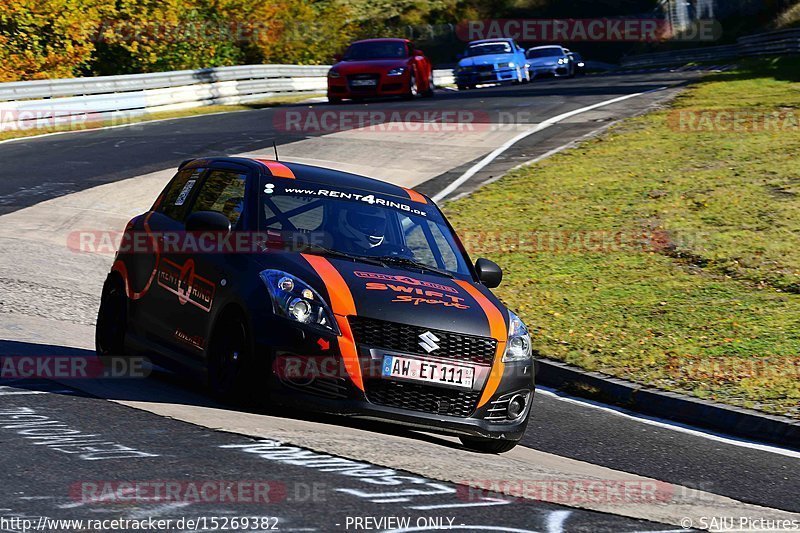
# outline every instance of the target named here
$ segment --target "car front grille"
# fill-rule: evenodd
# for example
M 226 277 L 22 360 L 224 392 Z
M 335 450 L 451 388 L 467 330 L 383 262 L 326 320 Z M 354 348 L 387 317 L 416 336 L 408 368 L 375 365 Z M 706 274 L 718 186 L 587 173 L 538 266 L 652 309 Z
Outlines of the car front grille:
M 416 411 L 464 418 L 468 417 L 475 411 L 480 392 L 465 390 L 449 389 L 413 383 L 409 383 L 376 379 L 366 381 L 365 390 L 368 401 L 375 404 Z
M 479 72 L 493 72 L 494 70 L 494 65 L 478 65 L 474 68 Z
M 497 340 L 490 338 L 459 334 L 450 332 L 356 316 L 350 316 L 349 322 L 353 331 L 355 343 L 359 346 L 367 346 L 405 353 L 444 358 L 449 359 L 485 365 L 491 365 L 494 359 L 497 346 Z M 427 353 L 420 345 L 419 335 L 429 331 L 439 339 L 436 343 L 440 347 L 432 353 Z

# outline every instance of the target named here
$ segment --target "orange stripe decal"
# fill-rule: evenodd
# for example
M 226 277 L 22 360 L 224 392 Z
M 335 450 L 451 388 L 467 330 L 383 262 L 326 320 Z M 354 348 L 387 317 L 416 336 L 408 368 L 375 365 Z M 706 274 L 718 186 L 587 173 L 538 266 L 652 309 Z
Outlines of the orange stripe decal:
M 285 165 L 277 161 L 260 159 L 254 159 L 259 162 L 268 168 L 273 176 L 276 177 L 290 179 L 295 179 L 295 175 L 291 169 Z
M 507 328 L 503 314 L 489 299 L 469 282 L 461 280 L 455 280 L 462 288 L 474 298 L 483 310 L 488 320 L 490 328 L 490 336 L 498 341 L 495 360 L 477 407 L 481 407 L 488 402 L 497 390 L 499 386 L 504 373 L 504 364 L 502 360 L 507 340 Z
M 427 204 L 427 201 L 425 197 L 421 194 L 411 189 L 405 189 L 409 196 L 412 201 L 424 204 Z
M 118 259 L 112 266 L 111 270 L 120 274 L 124 281 L 126 294 L 130 300 L 139 300 L 147 294 L 157 274 L 161 260 L 159 244 L 150 227 L 149 220 L 155 211 L 150 211 L 144 219 L 143 224 L 146 234 L 153 240 L 155 257 L 155 262 L 151 273 L 148 280 L 145 285 L 140 291 L 136 291 L 132 288 L 130 278 L 125 263 Z
M 325 285 L 330 299 L 331 307 L 340 330 L 342 334 L 339 338 L 339 345 L 345 368 L 353 382 L 360 390 L 364 391 L 363 380 L 358 355 L 353 336 L 347 317 L 356 314 L 356 310 L 354 300 L 349 288 L 341 275 L 326 258 L 309 254 L 302 254 L 303 258 L 307 261 L 320 277 Z

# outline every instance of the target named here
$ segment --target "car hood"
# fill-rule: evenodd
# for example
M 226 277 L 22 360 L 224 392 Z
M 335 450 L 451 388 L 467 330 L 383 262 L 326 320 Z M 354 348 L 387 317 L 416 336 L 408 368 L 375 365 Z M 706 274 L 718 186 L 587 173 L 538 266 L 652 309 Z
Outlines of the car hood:
M 491 54 L 485 55 L 464 58 L 459 61 L 459 67 L 468 67 L 484 65 L 493 65 L 497 63 L 502 63 L 515 61 L 513 54 Z
M 281 269 L 272 258 L 269 268 L 277 268 L 290 273 L 303 280 L 327 300 L 336 314 L 354 314 L 358 316 L 428 328 L 484 337 L 492 336 L 492 325 L 490 321 L 502 320 L 503 327 L 508 328 L 508 314 L 504 305 L 483 285 L 432 274 L 424 274 L 404 268 L 388 268 L 376 265 L 313 255 L 293 254 L 279 254 L 286 263 Z M 350 301 L 355 310 L 342 310 L 342 303 L 350 305 Z
M 339 73 L 345 75 L 366 72 L 380 72 L 389 70 L 395 68 L 407 66 L 408 58 L 390 59 L 366 60 L 342 61 L 337 63 L 333 66 Z
M 529 65 L 534 66 L 548 66 L 557 65 L 559 57 L 545 57 L 543 58 L 528 58 Z

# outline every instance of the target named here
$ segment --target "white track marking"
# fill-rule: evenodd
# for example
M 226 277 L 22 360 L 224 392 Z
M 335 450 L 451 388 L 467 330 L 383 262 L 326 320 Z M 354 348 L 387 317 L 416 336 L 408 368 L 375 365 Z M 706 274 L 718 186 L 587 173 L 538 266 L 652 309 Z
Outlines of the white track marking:
M 412 506 L 408 508 L 419 510 L 429 510 L 444 509 L 461 508 L 484 507 L 489 506 L 504 505 L 512 503 L 512 501 L 504 498 L 484 498 L 482 502 L 458 504 L 425 505 L 419 506 Z
M 126 517 L 135 520 L 151 517 L 161 516 L 172 511 L 190 506 L 191 502 L 171 502 L 152 508 L 144 508 L 133 512 Z
M 478 531 L 488 531 L 510 533 L 540 533 L 533 530 L 481 525 L 454 525 L 452 526 L 442 526 L 436 529 L 439 530 L 455 530 Z M 384 533 L 401 533 L 424 532 L 430 532 L 430 527 L 411 527 L 402 529 L 385 530 Z
M 48 394 L 46 391 L 29 390 L 7 391 L 0 390 L 0 396 L 28 395 Z
M 444 199 L 459 187 L 488 165 L 507 150 L 520 141 L 530 136 L 576 115 L 581 114 L 599 108 L 661 90 L 668 88 L 666 87 L 662 87 L 648 91 L 641 92 L 623 96 L 567 112 L 545 120 L 534 127 L 519 134 L 508 141 L 490 153 L 460 176 L 441 191 L 432 197 L 433 202 L 438 202 Z
M 731 436 L 660 418 L 636 413 L 623 408 L 607 405 L 592 400 L 573 397 L 551 388 L 536 385 L 536 393 L 545 395 L 561 401 L 595 409 L 633 420 L 640 423 L 671 430 L 731 445 L 800 459 L 800 451 L 783 448 Z
M 571 515 L 571 511 L 555 511 L 548 514 L 547 525 L 547 533 L 564 533 L 564 523 L 569 516 Z

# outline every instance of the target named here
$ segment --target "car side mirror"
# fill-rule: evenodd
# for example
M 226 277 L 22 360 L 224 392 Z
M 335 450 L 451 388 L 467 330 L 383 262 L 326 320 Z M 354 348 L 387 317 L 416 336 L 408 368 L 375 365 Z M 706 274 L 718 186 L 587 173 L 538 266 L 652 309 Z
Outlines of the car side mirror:
M 185 227 L 188 232 L 198 232 L 207 231 L 227 233 L 231 231 L 231 223 L 229 219 L 221 213 L 214 211 L 199 211 L 191 214 L 186 221 Z
M 458 53 L 456 56 L 457 59 L 460 60 L 466 57 L 466 54 L 462 52 L 463 53 Z
M 333 57 L 334 61 L 337 62 L 337 63 L 342 61 L 343 59 L 343 55 L 341 54 L 334 54 Z
M 423 56 L 425 55 L 424 52 L 418 49 L 415 49 L 414 51 L 414 55 L 417 56 Z
M 489 288 L 494 288 L 500 285 L 502 280 L 503 274 L 502 270 L 499 265 L 487 259 L 479 258 L 475 264 L 475 269 L 479 279 L 482 284 Z

